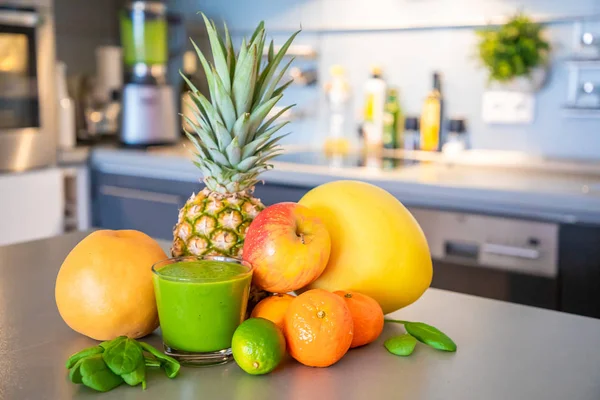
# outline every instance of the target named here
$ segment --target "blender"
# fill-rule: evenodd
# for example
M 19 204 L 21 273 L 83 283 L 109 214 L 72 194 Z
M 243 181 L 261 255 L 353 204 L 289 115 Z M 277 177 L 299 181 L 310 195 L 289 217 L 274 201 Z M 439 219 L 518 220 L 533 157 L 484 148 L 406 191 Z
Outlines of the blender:
M 178 139 L 176 104 L 174 88 L 166 83 L 168 54 L 167 43 L 167 6 L 159 1 L 146 1 L 134 0 L 127 3 L 120 14 L 120 26 L 123 51 L 125 83 L 122 100 L 122 114 L 120 140 L 124 145 L 141 146 L 175 143 Z

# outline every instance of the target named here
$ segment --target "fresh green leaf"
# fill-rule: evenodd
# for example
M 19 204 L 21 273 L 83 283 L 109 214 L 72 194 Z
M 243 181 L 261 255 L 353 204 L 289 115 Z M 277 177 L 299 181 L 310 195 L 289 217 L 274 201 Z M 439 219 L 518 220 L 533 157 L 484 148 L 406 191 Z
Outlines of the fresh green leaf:
M 238 117 L 248 112 L 252 106 L 254 89 L 256 82 L 256 78 L 258 66 L 257 44 L 253 44 L 245 57 L 238 62 L 234 76 L 232 92 L 235 103 L 235 107 Z
M 275 97 L 280 95 L 292 84 L 294 80 L 292 79 L 291 79 L 279 87 L 273 92 L 272 97 Z
M 211 64 L 207 61 L 205 57 L 195 42 L 191 38 L 190 40 L 191 42 L 199 59 L 200 59 L 205 75 L 209 87 L 209 91 L 212 97 L 215 90 L 214 85 L 214 81 L 212 72 L 212 68 Z M 197 92 L 197 89 L 192 89 L 189 85 L 189 80 L 186 79 L 186 82 L 192 91 Z
M 264 21 L 260 21 L 257 27 L 253 33 L 251 37 L 250 42 L 253 42 L 258 36 L 261 32 L 262 31 L 264 31 Z
M 268 120 L 262 124 L 256 133 L 256 136 L 259 136 L 269 128 L 273 122 L 274 122 L 282 115 L 287 111 L 296 105 L 292 104 L 283 108 Z
M 280 146 L 276 143 L 278 142 L 282 139 L 292 133 L 290 132 L 287 133 L 282 135 L 280 135 L 270 140 L 257 150 L 260 152 L 270 151 L 270 150 L 275 148 L 275 146 Z
M 178 374 L 180 369 L 180 365 L 178 362 L 172 363 L 174 362 L 165 362 L 161 365 L 164 370 L 167 377 L 171 379 L 175 378 Z
M 476 32 L 480 39 L 478 45 L 479 57 L 483 65 L 489 70 L 489 79 L 504 82 L 520 76 L 529 77 L 534 69 L 548 63 L 548 53 L 551 48 L 550 44 L 543 36 L 543 27 L 522 13 L 518 13 L 505 24 L 498 28 L 487 28 Z
M 176 377 L 180 369 L 180 365 L 178 361 L 171 357 L 159 351 L 152 346 L 148 344 L 143 342 L 139 342 L 140 346 L 146 351 L 158 359 L 168 378 L 172 378 Z
M 144 359 L 146 367 L 160 367 L 161 365 L 161 364 L 157 359 L 149 357 L 144 357 Z
M 250 124 L 249 125 L 250 113 L 243 113 L 238 119 L 234 125 L 233 130 L 233 136 L 238 138 L 238 142 L 241 144 L 245 144 Z
M 230 78 L 233 83 L 235 67 L 236 67 L 235 63 L 236 63 L 234 47 L 233 46 L 231 37 L 226 23 L 224 23 L 225 41 L 226 52 L 226 56 L 229 72 L 230 70 Z
M 80 366 L 80 371 L 82 383 L 90 388 L 101 392 L 105 392 L 113 389 L 123 383 L 123 379 L 111 371 L 103 360 L 102 354 L 96 354 L 83 359 Z
M 241 150 L 236 136 L 231 142 L 227 148 L 226 147 L 225 152 L 229 161 L 229 163 L 233 166 L 237 165 L 240 161 L 241 157 Z
M 242 150 L 242 154 L 240 158 L 245 159 L 252 155 L 256 154 L 259 147 L 260 147 L 264 144 L 269 140 L 269 136 L 263 136 L 259 138 L 258 138 L 244 146 Z
M 455 352 L 457 349 L 455 342 L 445 334 L 436 328 L 427 324 L 420 322 L 406 322 L 404 326 L 407 332 L 421 342 L 439 350 L 451 352 Z
M 146 369 L 145 360 L 137 366 L 135 370 L 131 372 L 126 374 L 122 374 L 121 377 L 128 385 L 132 386 L 136 386 L 142 383 L 142 389 L 145 390 L 146 388 Z
M 286 65 L 282 68 L 281 69 L 275 79 L 272 79 L 265 92 L 263 95 L 263 99 L 268 99 L 272 98 L 277 86 L 283 77 L 286 73 L 291 64 L 295 59 L 293 56 Z
M 69 377 L 70 381 L 76 384 L 82 384 L 82 377 L 80 369 L 83 359 L 80 359 L 70 368 L 69 373 Z
M 257 105 L 262 99 L 271 79 L 288 49 L 297 35 L 301 32 L 299 31 L 301 30 L 297 31 L 288 39 L 277 53 L 271 62 L 269 62 L 260 75 L 257 85 L 255 96 L 255 101 L 254 105 Z
M 215 73 L 222 79 L 223 86 L 228 93 L 231 89 L 231 82 L 228 67 L 226 56 L 223 50 L 223 47 L 215 27 L 213 23 L 202 13 L 202 16 L 204 20 L 208 35 L 214 60 Z
M 259 158 L 258 156 L 252 156 L 246 158 L 237 165 L 237 169 L 242 172 L 246 172 L 247 171 L 255 165 Z
M 274 41 L 272 40 L 271 39 L 268 50 L 268 55 L 267 60 L 269 63 L 273 60 L 274 56 Z
M 217 143 L 212 131 L 216 131 L 219 123 L 224 124 L 219 114 L 209 101 L 202 95 L 198 92 L 196 99 L 201 105 L 203 109 L 206 113 L 207 118 L 212 130 L 204 129 L 205 133 L 212 136 L 213 142 Z
M 195 94 L 199 93 L 199 91 L 193 83 L 186 77 L 184 73 L 180 70 L 179 73 L 182 78 L 186 83 L 189 89 Z
M 215 84 L 215 103 L 218 104 L 218 110 L 225 125 L 227 129 L 231 130 L 237 118 L 234 105 L 228 92 L 224 85 L 223 78 L 213 70 L 213 76 Z
M 416 345 L 417 341 L 414 337 L 409 334 L 405 334 L 403 335 L 397 336 L 386 340 L 384 344 L 385 347 L 390 353 L 401 356 L 409 356 L 413 352 Z
M 249 126 L 248 131 L 251 133 L 255 132 L 256 130 L 277 102 L 281 99 L 282 95 L 280 95 L 269 100 L 262 104 L 251 112 L 249 120 Z M 252 136 L 251 140 L 255 139 Z
M 143 364 L 143 356 L 142 349 L 135 339 L 126 338 L 107 348 L 102 356 L 107 366 L 117 375 L 122 375 L 130 373 L 136 370 L 140 364 Z
M 232 141 L 232 138 L 229 132 L 225 126 L 219 122 L 217 122 L 216 137 L 218 141 L 218 146 L 220 150 L 225 150 L 229 145 Z
M 102 353 L 104 350 L 104 348 L 99 346 L 94 346 L 89 348 L 84 349 L 70 356 L 66 363 L 66 368 L 69 369 L 71 368 L 80 360 L 91 355 Z

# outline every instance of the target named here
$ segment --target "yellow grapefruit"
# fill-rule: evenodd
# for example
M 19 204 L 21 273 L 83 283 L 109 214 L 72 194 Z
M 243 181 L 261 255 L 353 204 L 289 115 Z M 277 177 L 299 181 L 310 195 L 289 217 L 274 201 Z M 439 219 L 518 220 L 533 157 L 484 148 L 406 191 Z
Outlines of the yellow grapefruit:
M 315 211 L 325 224 L 331 236 L 331 254 L 326 268 L 322 275 L 307 288 L 319 288 L 331 291 L 340 290 L 353 290 L 367 295 L 378 301 L 385 313 L 389 313 L 411 304 L 419 298 L 430 285 L 433 272 L 429 249 L 424 235 L 418 223 L 406 208 L 394 197 L 383 189 L 367 183 L 355 181 L 335 181 L 317 187 L 308 192 L 299 203 Z
M 97 340 L 110 340 L 122 335 L 134 338 L 145 336 L 158 327 L 158 318 L 153 287 L 151 267 L 154 263 L 168 258 L 157 242 L 142 232 L 130 230 L 117 231 L 101 230 L 92 233 L 80 242 L 68 255 L 62 265 L 57 277 L 55 289 L 55 298 L 60 315 L 73 330 Z

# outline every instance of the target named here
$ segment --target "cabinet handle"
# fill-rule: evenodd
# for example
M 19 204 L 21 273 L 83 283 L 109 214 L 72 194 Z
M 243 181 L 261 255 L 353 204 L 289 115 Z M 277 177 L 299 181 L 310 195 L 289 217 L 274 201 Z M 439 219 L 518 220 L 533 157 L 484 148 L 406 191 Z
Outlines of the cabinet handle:
M 482 247 L 482 251 L 488 254 L 526 259 L 535 260 L 540 258 L 540 251 L 535 249 L 497 244 L 489 243 L 485 243 Z
M 125 188 L 109 185 L 102 185 L 99 190 L 101 194 L 116 197 L 147 201 L 158 202 L 156 203 L 173 204 L 179 206 L 180 202 L 180 197 L 176 195 L 141 190 L 135 189 Z

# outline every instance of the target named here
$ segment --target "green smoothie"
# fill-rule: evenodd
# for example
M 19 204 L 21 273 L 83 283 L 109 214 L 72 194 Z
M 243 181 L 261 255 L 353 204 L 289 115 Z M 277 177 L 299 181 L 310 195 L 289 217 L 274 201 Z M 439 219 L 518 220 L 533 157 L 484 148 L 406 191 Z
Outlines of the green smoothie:
M 230 348 L 233 333 L 244 319 L 252 274 L 249 267 L 231 262 L 207 260 L 195 260 L 191 261 L 181 261 L 168 264 L 154 271 L 153 277 L 163 342 L 172 349 L 188 352 L 212 352 Z

